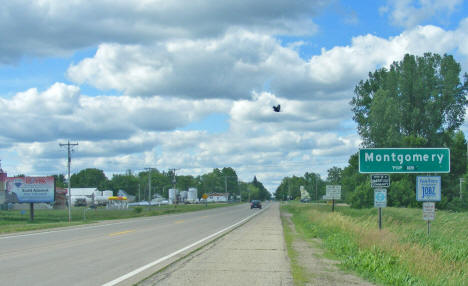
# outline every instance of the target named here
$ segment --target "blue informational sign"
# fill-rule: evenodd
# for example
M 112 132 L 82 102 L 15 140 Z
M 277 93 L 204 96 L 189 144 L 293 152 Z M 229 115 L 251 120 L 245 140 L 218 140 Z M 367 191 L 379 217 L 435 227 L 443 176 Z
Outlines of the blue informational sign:
M 417 176 L 416 181 L 416 197 L 417 201 L 430 202 L 435 202 L 441 200 L 441 176 Z
M 374 192 L 374 207 L 379 207 L 379 208 L 388 206 L 387 205 L 387 190 L 385 189 L 375 189 Z

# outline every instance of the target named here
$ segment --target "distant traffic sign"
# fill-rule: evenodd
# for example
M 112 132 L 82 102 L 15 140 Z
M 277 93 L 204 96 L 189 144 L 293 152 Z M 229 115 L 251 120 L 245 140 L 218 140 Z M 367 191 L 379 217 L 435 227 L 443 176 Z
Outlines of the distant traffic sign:
M 362 173 L 450 173 L 450 150 L 447 148 L 370 148 L 368 149 L 359 149 L 359 172 Z
M 371 187 L 374 188 L 386 188 L 390 187 L 390 176 L 387 174 L 372 174 L 371 177 Z
M 326 185 L 326 197 L 330 199 L 334 199 L 337 200 L 341 199 L 341 185 Z
M 374 192 L 374 207 L 380 208 L 382 207 L 386 207 L 387 205 L 387 190 L 385 189 L 375 189 Z

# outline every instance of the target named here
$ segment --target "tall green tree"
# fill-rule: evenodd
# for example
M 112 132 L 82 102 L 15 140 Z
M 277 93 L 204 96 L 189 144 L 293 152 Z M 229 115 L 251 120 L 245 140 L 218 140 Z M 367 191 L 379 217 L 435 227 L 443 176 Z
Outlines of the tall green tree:
M 62 174 L 54 175 L 53 176 L 55 180 L 56 187 L 63 188 L 67 188 L 68 186 L 67 182 L 66 181 L 65 176 Z
M 222 169 L 223 178 L 225 186 L 226 191 L 232 195 L 235 196 L 239 195 L 238 177 L 234 169 L 230 167 L 226 167 Z
M 95 187 L 100 190 L 104 190 L 109 188 L 109 181 L 102 170 L 94 168 L 88 168 L 83 170 L 82 170 L 76 174 L 73 174 L 70 179 L 72 188 L 76 188 L 83 187 L 81 188 L 90 187 Z
M 327 170 L 328 174 L 327 178 L 327 182 L 331 184 L 341 184 L 342 174 L 343 170 L 340 168 L 335 166 Z
M 468 91 L 468 74 L 464 75 L 463 83 L 460 79 L 461 67 L 450 55 L 441 55 L 428 53 L 421 57 L 406 54 L 402 61 L 393 63 L 389 69 L 382 68 L 370 74 L 368 79 L 359 83 L 355 89 L 355 95 L 351 101 L 352 109 L 354 114 L 353 119 L 358 123 L 358 132 L 363 140 L 363 145 L 367 147 L 394 147 L 414 145 L 423 146 L 443 146 L 449 139 L 449 134 L 457 130 L 464 121 L 465 109 L 467 102 L 466 96 Z
M 127 192 L 128 194 L 137 196 L 138 194 L 138 187 L 139 181 L 137 177 L 131 174 L 126 173 L 128 174 L 114 174 L 111 180 L 112 190 L 114 191 L 123 190 Z

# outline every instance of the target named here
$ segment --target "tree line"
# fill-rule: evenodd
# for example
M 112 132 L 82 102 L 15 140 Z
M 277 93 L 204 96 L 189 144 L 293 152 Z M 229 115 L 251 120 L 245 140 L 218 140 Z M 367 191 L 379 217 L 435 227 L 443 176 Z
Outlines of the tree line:
M 243 202 L 254 199 L 261 200 L 266 200 L 271 198 L 271 194 L 255 176 L 251 182 L 244 182 L 239 180 L 237 174 L 233 168 L 229 167 L 221 169 L 215 168 L 212 172 L 197 176 L 187 175 L 176 175 L 173 170 L 161 171 L 155 168 L 151 170 L 142 171 L 135 174 L 130 170 L 123 174 L 114 174 L 111 179 L 107 178 L 103 170 L 93 168 L 89 168 L 82 170 L 77 173 L 72 175 L 70 181 L 72 188 L 89 187 L 96 187 L 100 190 L 111 190 L 115 193 L 121 189 L 132 195 L 136 196 L 137 200 L 148 200 L 150 193 L 149 186 L 151 181 L 151 198 L 155 193 L 167 198 L 169 189 L 174 187 L 180 190 L 187 190 L 192 187 L 197 188 L 199 198 L 205 193 L 228 193 L 237 200 L 237 196 L 241 196 Z M 58 187 L 67 188 L 66 177 L 62 174 L 54 175 Z
M 468 209 L 468 194 L 466 185 L 468 181 L 467 164 L 467 141 L 460 127 L 463 123 L 467 104 L 468 74 L 461 75 L 461 67 L 452 56 L 427 53 L 422 56 L 406 55 L 400 62 L 395 62 L 388 68 L 381 68 L 368 74 L 368 78 L 359 82 L 355 88 L 353 97 L 350 103 L 353 111 L 353 119 L 357 124 L 357 131 L 362 139 L 362 148 L 428 148 L 442 147 L 450 149 L 450 174 L 441 174 L 442 184 L 442 201 L 436 204 L 438 208 L 457 210 Z M 370 184 L 370 175 L 359 174 L 358 161 L 358 152 L 350 156 L 347 167 L 342 168 L 334 167 L 328 171 L 330 180 L 330 170 L 337 176 L 332 180 L 342 186 L 342 196 L 353 208 L 373 207 L 373 190 Z M 391 185 L 387 192 L 388 206 L 405 207 L 421 206 L 416 200 L 416 174 L 391 174 Z M 290 188 L 287 182 L 293 178 L 285 178 L 276 191 L 276 197 L 281 199 L 286 187 Z M 293 185 L 294 189 L 292 199 L 296 198 L 299 191 L 297 186 Z M 298 182 L 307 185 L 308 181 L 305 174 Z M 310 197 L 315 198 L 314 193 L 309 186 Z M 464 183 L 459 179 L 464 179 Z

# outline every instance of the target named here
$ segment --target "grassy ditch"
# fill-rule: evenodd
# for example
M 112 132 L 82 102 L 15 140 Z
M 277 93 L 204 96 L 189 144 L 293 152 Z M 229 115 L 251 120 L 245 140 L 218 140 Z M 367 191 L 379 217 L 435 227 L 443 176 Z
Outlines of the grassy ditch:
M 177 207 L 166 205 L 162 206 L 140 207 L 131 207 L 127 209 L 117 210 L 111 210 L 103 208 L 91 209 L 84 207 L 76 207 L 72 208 L 72 224 L 68 223 L 68 210 L 40 209 L 34 210 L 34 221 L 29 221 L 29 211 L 14 210 L 4 211 L 0 211 L 0 234 L 23 231 L 35 230 L 60 227 L 90 223 L 105 220 L 110 220 L 153 216 L 187 212 L 203 210 L 234 205 L 232 204 L 209 204 L 206 206 L 203 204 L 194 204 L 192 205 L 178 205 Z
M 291 270 L 295 286 L 296 285 L 305 285 L 308 281 L 306 270 L 301 265 L 298 260 L 298 252 L 294 249 L 293 244 L 295 237 L 285 217 L 282 216 L 281 219 L 285 238 L 285 242 L 287 247 L 288 256 L 290 259 Z
M 383 229 L 379 231 L 377 223 L 378 215 L 376 209 L 357 210 L 346 207 L 336 207 L 334 214 L 328 206 L 295 203 L 291 203 L 282 207 L 293 215 L 292 219 L 298 232 L 305 238 L 318 238 L 322 239 L 324 247 L 341 261 L 343 267 L 357 272 L 368 280 L 387 285 L 468 285 L 468 219 L 468 213 L 454 213 L 442 211 L 437 211 L 435 220 L 432 225 L 430 237 L 426 232 L 426 225 L 422 218 L 422 211 L 419 209 L 383 208 Z

